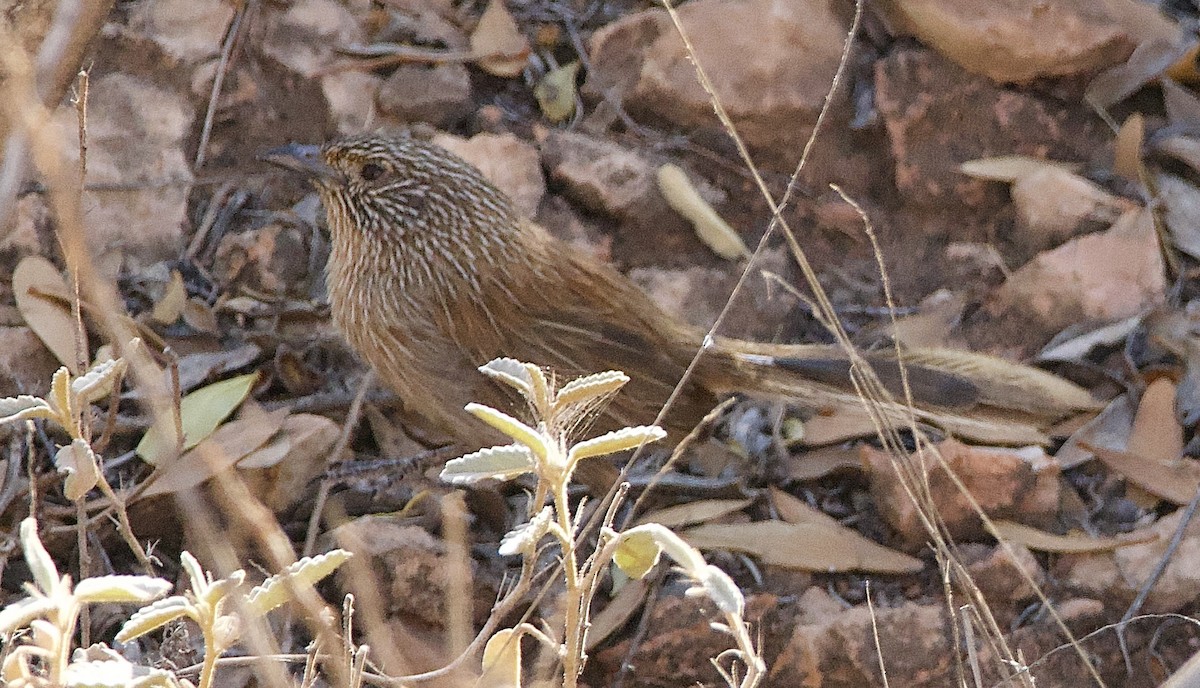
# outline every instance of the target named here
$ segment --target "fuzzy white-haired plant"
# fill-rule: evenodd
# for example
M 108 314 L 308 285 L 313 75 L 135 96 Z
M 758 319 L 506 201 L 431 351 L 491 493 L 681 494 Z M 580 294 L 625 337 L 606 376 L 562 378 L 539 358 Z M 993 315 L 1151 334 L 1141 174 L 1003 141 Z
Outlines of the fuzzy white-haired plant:
M 753 646 L 743 615 L 745 598 L 726 573 L 706 563 L 700 553 L 663 525 L 650 523 L 620 533 L 607 526 L 601 529 L 596 554 L 579 563 L 576 542 L 579 524 L 569 504 L 568 489 L 574 471 L 581 460 L 634 449 L 667 436 L 658 426 L 629 427 L 577 442 L 570 434 L 630 380 L 619 370 L 582 376 L 560 387 L 537 366 L 501 357 L 479 368 L 483 374 L 518 391 L 528 404 L 533 421 L 530 425 L 494 408 L 474 403 L 465 407 L 468 412 L 514 440 L 512 444 L 479 450 L 448 462 L 440 476 L 454 484 L 469 484 L 488 479 L 506 481 L 531 472 L 537 479 L 529 520 L 504 536 L 499 549 L 500 555 L 519 555 L 532 561 L 543 538 L 551 535 L 561 548 L 565 591 L 562 643 L 555 643 L 528 623 L 494 633 L 484 652 L 484 669 L 489 685 L 516 688 L 521 686 L 519 639 L 525 634 L 553 644 L 563 664 L 563 687 L 574 688 L 587 659 L 585 652 L 591 602 L 610 560 L 633 578 L 640 578 L 653 569 L 664 551 L 677 565 L 676 570 L 694 583 L 688 594 L 706 596 L 713 601 L 725 619 L 712 627 L 732 635 L 737 647 L 712 660 L 731 687 L 750 688 L 759 682 L 766 667 Z M 745 666 L 745 675 L 738 678 L 720 662 L 731 657 Z

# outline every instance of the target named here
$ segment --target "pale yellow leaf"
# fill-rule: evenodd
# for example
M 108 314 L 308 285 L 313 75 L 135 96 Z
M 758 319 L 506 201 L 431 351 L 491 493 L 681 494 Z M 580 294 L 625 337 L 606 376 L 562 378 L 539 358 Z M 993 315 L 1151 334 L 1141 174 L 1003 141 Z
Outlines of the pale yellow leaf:
M 333 572 L 353 555 L 349 551 L 342 549 L 335 549 L 325 553 L 310 557 L 305 557 L 290 565 L 283 572 L 267 579 L 260 585 L 251 590 L 247 597 L 247 603 L 252 609 L 262 615 L 291 599 L 290 585 L 310 587 Z
M 692 223 L 698 238 L 715 253 L 721 257 L 730 260 L 750 257 L 750 252 L 739 234 L 704 200 L 683 170 L 674 164 L 665 164 L 658 169 L 657 176 L 659 189 L 667 203 L 678 213 Z
M 508 445 L 486 448 L 448 461 L 440 474 L 441 479 L 454 484 L 469 484 L 487 479 L 508 480 L 532 471 L 535 467 L 533 455 L 526 445 Z
M 115 638 L 119 642 L 127 642 L 152 631 L 176 619 L 188 614 L 193 609 L 183 596 L 173 596 L 153 603 L 142 608 L 135 612 L 122 627 Z
M 57 415 L 45 400 L 37 397 L 26 395 L 15 397 L 0 398 L 0 424 L 4 423 L 37 418 L 56 418 Z
M 534 88 L 534 95 L 543 113 L 548 120 L 554 123 L 566 121 L 574 115 L 576 103 L 576 79 L 581 65 L 577 60 L 568 64 L 549 71 Z
M 58 471 L 68 473 L 64 486 L 64 494 L 69 500 L 74 501 L 80 499 L 99 482 L 100 474 L 97 459 L 89 444 L 82 439 L 77 438 L 71 443 L 60 448 L 55 455 L 54 463 Z
M 1012 183 L 1019 178 L 1048 167 L 1076 171 L 1083 166 L 1077 164 L 1053 161 L 1021 155 L 1006 155 L 993 157 L 976 159 L 961 163 L 959 169 L 965 175 L 979 179 Z
M 556 410 L 562 410 L 572 405 L 591 401 L 616 392 L 629 381 L 629 377 L 621 371 L 607 371 L 578 378 L 564 385 L 557 393 L 554 400 L 554 406 Z
M 636 448 L 643 444 L 660 440 L 666 436 L 666 432 L 657 426 L 640 426 L 625 428 L 604 434 L 598 437 L 580 442 L 571 447 L 568 454 L 568 463 L 571 464 L 587 458 L 605 455 Z
M 524 423 L 502 412 L 481 404 L 471 403 L 466 406 L 465 410 L 507 436 L 528 447 L 538 460 L 545 460 L 548 453 L 548 447 L 542 436 L 532 428 Z
M 630 531 L 622 535 L 613 556 L 613 561 L 625 574 L 634 579 L 641 579 L 656 565 L 660 557 L 662 550 L 653 533 L 640 531 Z
M 511 358 L 497 358 L 478 368 L 479 371 L 490 378 L 505 383 L 519 392 L 528 399 L 532 398 L 534 387 L 534 377 L 531 369 L 537 368 Z
M 483 675 L 475 684 L 497 688 L 522 688 L 521 654 L 520 643 L 521 635 L 513 629 L 503 629 L 496 632 L 487 642 L 484 649 L 482 661 Z

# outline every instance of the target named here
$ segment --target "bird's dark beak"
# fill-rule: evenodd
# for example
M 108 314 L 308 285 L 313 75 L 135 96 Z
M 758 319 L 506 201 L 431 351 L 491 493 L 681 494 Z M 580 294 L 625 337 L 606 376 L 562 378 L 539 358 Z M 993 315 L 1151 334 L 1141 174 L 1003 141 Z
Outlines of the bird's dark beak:
M 332 180 L 338 178 L 339 174 L 336 170 L 325 163 L 320 154 L 320 147 L 315 145 L 297 144 L 293 143 L 269 150 L 259 156 L 259 159 L 305 175 L 313 180 Z

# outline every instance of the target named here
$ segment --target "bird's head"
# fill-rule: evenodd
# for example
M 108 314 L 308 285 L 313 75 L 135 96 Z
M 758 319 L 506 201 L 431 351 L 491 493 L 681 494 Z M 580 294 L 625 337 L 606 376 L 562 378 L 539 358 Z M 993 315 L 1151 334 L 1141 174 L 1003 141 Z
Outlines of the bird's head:
M 472 255 L 518 231 L 519 222 L 511 201 L 476 169 L 459 157 L 430 142 L 407 136 L 366 135 L 335 140 L 320 146 L 293 144 L 270 150 L 262 159 L 306 175 L 320 194 L 335 242 L 356 238 L 384 242 L 400 242 L 407 249 L 422 252 L 464 251 Z

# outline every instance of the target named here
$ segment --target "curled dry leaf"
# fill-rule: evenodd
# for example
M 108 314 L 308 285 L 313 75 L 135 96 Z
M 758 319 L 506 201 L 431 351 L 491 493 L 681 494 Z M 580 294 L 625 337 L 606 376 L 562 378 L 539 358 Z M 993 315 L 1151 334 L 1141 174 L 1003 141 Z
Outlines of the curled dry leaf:
M 1195 219 L 1200 216 L 1200 189 L 1183 178 L 1167 174 L 1156 174 L 1154 183 L 1158 199 L 1162 204 L 1164 221 L 1174 247 L 1194 258 L 1200 257 L 1200 228 Z
M 658 169 L 657 178 L 659 188 L 665 200 L 677 212 L 691 222 L 699 239 L 719 256 L 729 260 L 749 257 L 750 253 L 739 234 L 706 202 L 696 189 L 685 172 L 674 164 L 665 164 Z
M 1160 40 L 1152 40 L 1143 43 L 1137 47 L 1127 61 L 1100 74 L 1088 86 L 1085 95 L 1087 101 L 1101 107 L 1106 108 L 1120 102 L 1157 78 L 1181 57 L 1186 53 L 1187 48 L 1174 41 Z
M 40 256 L 32 255 L 23 259 L 17 266 L 12 277 L 12 287 L 17 307 L 27 324 L 59 361 L 74 374 L 80 373 L 76 354 L 76 322 L 64 304 L 69 301 L 68 287 L 58 270 L 50 261 Z M 49 295 L 57 298 L 47 298 L 41 294 Z
M 1131 431 L 1134 413 L 1134 404 L 1127 395 L 1122 394 L 1110 402 L 1108 406 L 1095 417 L 1072 434 L 1056 454 L 1055 458 L 1064 469 L 1073 468 L 1094 458 L 1094 454 L 1083 447 L 1088 445 L 1123 449 Z
M 529 43 L 504 5 L 503 0 L 490 0 L 475 29 L 470 38 L 471 52 L 478 57 L 477 65 L 485 71 L 495 76 L 510 78 L 520 75 L 524 69 L 530 53 Z
M 284 420 L 276 435 L 237 464 L 240 473 L 254 492 L 268 508 L 277 513 L 284 511 L 308 495 L 305 490 L 325 469 L 331 459 L 329 453 L 341 432 L 338 424 L 322 416 L 310 414 L 293 414 Z

